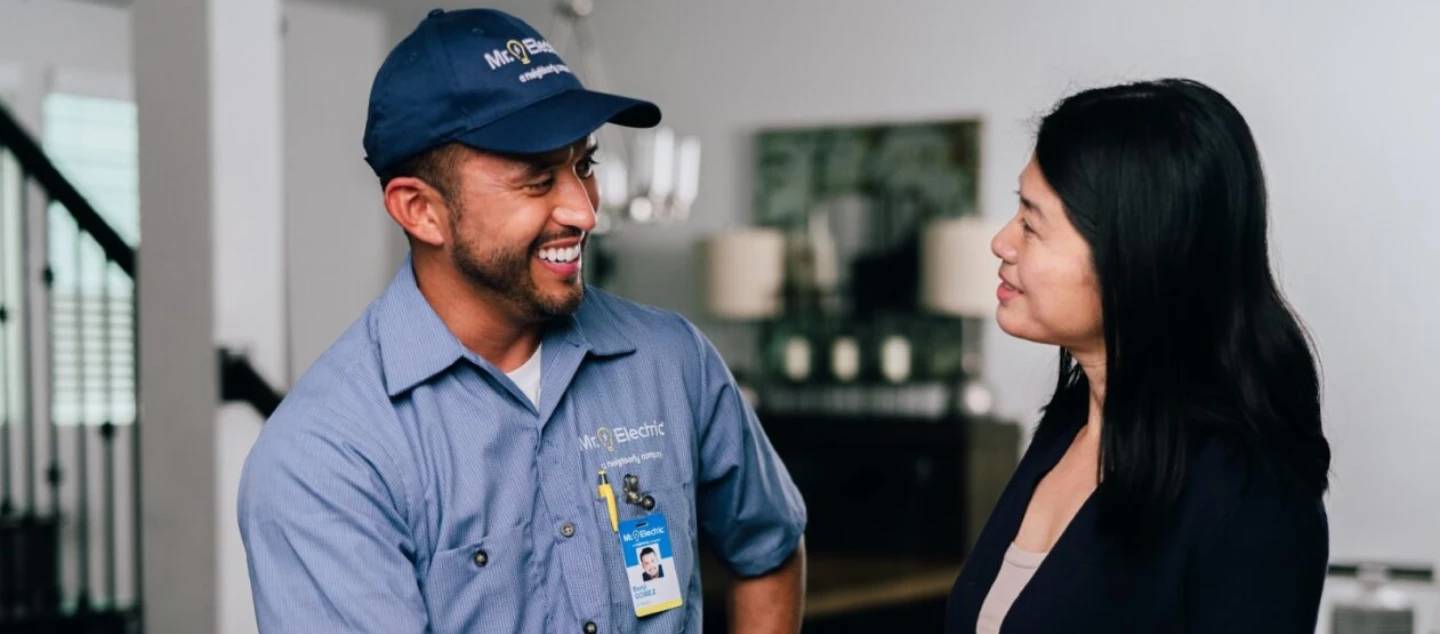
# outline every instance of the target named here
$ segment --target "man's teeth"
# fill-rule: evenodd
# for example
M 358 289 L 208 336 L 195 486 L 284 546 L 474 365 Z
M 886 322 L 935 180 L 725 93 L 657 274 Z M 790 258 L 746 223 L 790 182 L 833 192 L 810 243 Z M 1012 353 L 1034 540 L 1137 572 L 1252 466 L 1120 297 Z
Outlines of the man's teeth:
M 577 259 L 581 252 L 581 247 L 578 245 L 566 248 L 559 248 L 541 249 L 539 253 L 539 257 L 544 260 L 555 263 L 566 263 L 571 262 Z

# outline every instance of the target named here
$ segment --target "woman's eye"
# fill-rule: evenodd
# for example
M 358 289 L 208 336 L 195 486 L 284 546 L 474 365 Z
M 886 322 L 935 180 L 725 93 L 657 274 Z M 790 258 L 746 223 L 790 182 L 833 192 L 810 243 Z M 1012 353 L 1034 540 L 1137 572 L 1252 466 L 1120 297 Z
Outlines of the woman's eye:
M 1022 219 L 1021 222 L 1023 232 L 1027 234 L 1034 234 L 1034 230 L 1032 228 L 1027 222 Z

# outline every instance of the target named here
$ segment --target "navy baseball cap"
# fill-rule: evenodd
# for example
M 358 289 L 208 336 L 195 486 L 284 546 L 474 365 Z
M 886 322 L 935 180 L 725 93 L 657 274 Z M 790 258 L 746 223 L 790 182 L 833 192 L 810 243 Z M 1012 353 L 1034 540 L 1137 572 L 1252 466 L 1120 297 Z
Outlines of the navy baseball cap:
M 454 141 L 480 150 L 512 154 L 535 154 L 559 149 L 583 138 L 608 122 L 631 127 L 653 127 L 661 121 L 660 109 L 650 102 L 585 89 L 548 41 L 524 21 L 497 10 L 477 9 L 448 12 L 436 8 L 392 50 L 379 69 L 372 86 L 363 143 L 367 161 L 378 175 L 414 155 Z

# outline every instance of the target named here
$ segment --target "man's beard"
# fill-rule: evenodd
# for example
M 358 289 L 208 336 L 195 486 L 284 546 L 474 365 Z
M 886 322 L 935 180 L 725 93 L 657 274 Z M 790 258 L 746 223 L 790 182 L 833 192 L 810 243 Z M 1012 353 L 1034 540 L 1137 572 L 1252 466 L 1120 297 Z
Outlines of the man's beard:
M 470 282 L 480 288 L 491 291 L 531 319 L 546 320 L 574 313 L 580 307 L 585 287 L 578 277 L 559 294 L 549 295 L 542 292 L 534 281 L 529 262 L 534 256 L 536 246 L 550 240 L 560 239 L 567 236 L 547 236 L 522 250 L 497 247 L 481 256 L 476 254 L 469 244 L 458 239 L 451 253 L 452 263 Z

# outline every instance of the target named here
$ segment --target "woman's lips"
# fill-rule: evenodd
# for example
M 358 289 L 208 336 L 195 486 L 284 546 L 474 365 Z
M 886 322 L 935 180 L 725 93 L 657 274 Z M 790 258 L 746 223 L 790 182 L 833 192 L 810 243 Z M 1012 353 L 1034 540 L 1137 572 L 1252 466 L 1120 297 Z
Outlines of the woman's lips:
M 997 289 L 997 298 L 1000 303 L 1004 304 L 1015 297 L 1021 295 L 1022 291 L 1007 282 L 1002 278 Z

